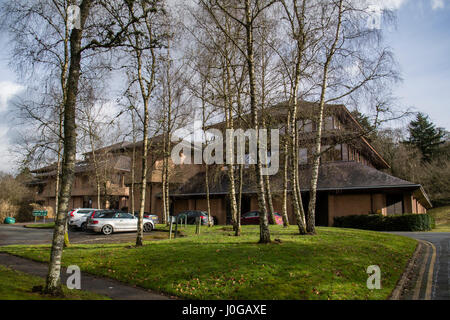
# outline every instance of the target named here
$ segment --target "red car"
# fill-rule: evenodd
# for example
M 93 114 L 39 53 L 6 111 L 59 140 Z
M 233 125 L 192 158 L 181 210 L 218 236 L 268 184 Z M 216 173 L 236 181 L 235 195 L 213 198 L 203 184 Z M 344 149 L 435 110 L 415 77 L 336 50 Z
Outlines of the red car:
M 260 213 L 259 211 L 252 211 L 246 213 L 241 216 L 241 225 L 259 225 L 259 221 Z M 282 217 L 278 212 L 274 212 L 275 224 L 282 225 L 283 223 Z M 268 218 L 270 224 L 272 222 L 271 219 L 270 215 L 268 213 Z

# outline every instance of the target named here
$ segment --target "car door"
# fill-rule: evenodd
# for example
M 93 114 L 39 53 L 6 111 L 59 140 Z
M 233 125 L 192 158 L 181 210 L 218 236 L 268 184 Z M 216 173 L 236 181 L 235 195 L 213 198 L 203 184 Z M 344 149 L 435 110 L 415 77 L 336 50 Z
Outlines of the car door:
M 253 224 L 258 224 L 259 222 L 259 212 L 253 211 L 245 214 L 243 218 L 241 223 L 246 225 Z
M 137 230 L 138 218 L 128 213 L 121 213 L 121 218 L 122 216 L 124 226 L 124 230 L 131 231 L 135 231 Z
M 113 226 L 115 231 L 122 231 L 127 230 L 127 222 L 128 222 L 123 215 L 123 213 L 119 212 L 118 212 L 114 214 L 114 223 L 113 221 L 114 226 Z

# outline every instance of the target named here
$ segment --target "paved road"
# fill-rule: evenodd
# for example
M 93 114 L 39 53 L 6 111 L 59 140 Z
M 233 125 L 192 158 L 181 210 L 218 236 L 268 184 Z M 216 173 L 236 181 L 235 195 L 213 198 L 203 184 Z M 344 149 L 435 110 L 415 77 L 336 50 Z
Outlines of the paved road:
M 429 248 L 426 248 L 427 256 L 423 263 L 425 267 L 424 277 L 422 277 L 424 285 L 428 275 L 430 275 L 432 270 L 431 287 L 430 299 L 435 300 L 450 300 L 450 263 L 449 265 L 450 257 L 450 233 L 448 232 L 437 233 L 431 232 L 392 232 L 396 234 L 409 237 L 420 240 L 426 241 L 434 245 L 435 249 L 430 244 Z
M 53 233 L 53 229 L 42 229 L 24 228 L 23 225 L 0 225 L 0 246 L 19 244 L 51 244 Z M 69 231 L 69 238 L 71 243 L 106 243 L 129 242 L 134 242 L 136 238 L 136 232 L 127 232 L 117 233 L 107 236 L 98 233 L 94 233 L 75 231 Z M 157 240 L 163 238 L 167 238 L 167 232 L 154 231 L 144 235 L 144 240 Z
M 164 300 L 171 299 L 167 296 L 137 287 L 128 285 L 112 279 L 92 275 L 81 271 L 80 282 L 81 289 L 108 296 L 113 299 L 126 300 Z M 16 270 L 37 276 L 45 278 L 48 271 L 48 265 L 45 263 L 41 263 L 3 253 L 0 253 L 0 264 L 10 268 Z M 67 268 L 62 268 L 61 277 L 61 282 L 66 285 L 68 277 L 73 273 L 67 274 Z

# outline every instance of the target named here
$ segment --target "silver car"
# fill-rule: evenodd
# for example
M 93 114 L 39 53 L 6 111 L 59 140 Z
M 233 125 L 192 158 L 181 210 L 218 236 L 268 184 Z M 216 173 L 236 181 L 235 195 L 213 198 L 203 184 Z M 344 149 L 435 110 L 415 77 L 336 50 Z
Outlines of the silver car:
M 71 210 L 68 214 L 68 219 L 69 217 L 68 223 L 69 227 L 73 228 L 78 228 L 82 230 L 82 231 L 86 231 L 87 223 L 87 218 L 95 211 L 99 209 L 87 208 L 79 208 L 77 209 Z
M 133 231 L 137 231 L 138 218 L 128 213 L 109 210 L 98 210 L 91 214 L 87 221 L 87 229 L 96 232 L 100 232 L 106 235 L 110 235 L 114 232 Z M 143 224 L 144 228 L 144 232 L 151 232 L 154 228 L 154 224 L 152 220 L 144 217 Z

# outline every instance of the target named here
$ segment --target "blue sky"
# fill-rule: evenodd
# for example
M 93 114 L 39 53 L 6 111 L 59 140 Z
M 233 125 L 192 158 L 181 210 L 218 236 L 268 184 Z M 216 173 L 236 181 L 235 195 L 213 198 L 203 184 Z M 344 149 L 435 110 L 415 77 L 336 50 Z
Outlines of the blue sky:
M 426 113 L 436 125 L 450 130 L 450 0 L 383 0 L 381 6 L 397 10 L 397 26 L 386 32 L 387 43 L 393 50 L 401 69 L 401 74 L 403 81 L 394 91 L 402 106 Z M 9 125 L 11 118 L 8 105 L 12 98 L 22 90 L 13 71 L 8 66 L 8 44 L 4 34 L 0 34 L 0 170 L 10 172 L 16 167 L 13 158 L 9 151 L 12 144 L 12 134 Z
M 391 46 L 400 65 L 403 81 L 395 91 L 400 100 L 401 104 L 407 107 L 411 107 L 416 111 L 427 113 L 436 125 L 450 130 L 450 114 L 449 110 L 450 104 L 450 1 L 415 0 L 403 1 L 397 12 L 397 28 L 387 31 L 387 42 Z

